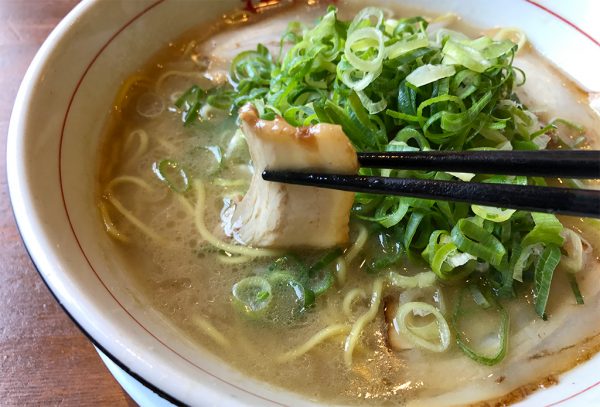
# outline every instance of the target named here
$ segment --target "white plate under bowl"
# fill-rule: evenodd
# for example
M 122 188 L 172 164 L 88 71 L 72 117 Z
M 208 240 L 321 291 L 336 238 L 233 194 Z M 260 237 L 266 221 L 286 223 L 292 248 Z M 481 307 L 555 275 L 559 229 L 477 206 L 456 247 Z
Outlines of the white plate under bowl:
M 283 405 L 306 406 L 316 404 L 297 395 L 249 378 L 182 336 L 166 318 L 146 304 L 143 296 L 123 268 L 118 256 L 113 256 L 113 243 L 104 231 L 96 210 L 94 190 L 99 142 L 116 93 L 121 83 L 154 53 L 188 29 L 205 24 L 240 4 L 239 0 L 84 0 L 54 30 L 35 57 L 22 83 L 10 123 L 7 151 L 7 165 L 10 194 L 18 225 L 28 250 L 40 274 L 60 303 L 98 347 L 126 372 L 172 401 L 193 405 Z M 600 92 L 600 54 L 598 18 L 600 2 L 583 0 L 566 2 L 558 0 L 506 0 L 502 2 L 471 0 L 397 1 L 437 12 L 455 11 L 477 27 L 516 26 L 522 28 L 537 48 L 587 90 Z M 561 377 L 560 384 L 534 394 L 520 404 L 530 406 L 600 405 L 600 357 L 596 357 Z M 119 379 L 132 394 L 125 375 Z M 111 365 L 111 371 L 119 378 L 118 368 Z M 151 405 L 155 402 L 145 398 L 142 403 Z

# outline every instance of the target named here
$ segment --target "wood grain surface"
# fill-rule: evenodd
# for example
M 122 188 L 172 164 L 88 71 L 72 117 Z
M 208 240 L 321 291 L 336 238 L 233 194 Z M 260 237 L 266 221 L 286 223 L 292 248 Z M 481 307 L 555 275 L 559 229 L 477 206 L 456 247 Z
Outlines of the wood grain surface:
M 102 363 L 91 344 L 58 305 L 35 270 L 27 254 L 15 224 L 9 199 L 6 175 L 6 141 L 10 115 L 18 87 L 33 56 L 55 25 L 77 4 L 77 0 L 0 0 L 0 227 L 0 405 L 16 406 L 31 405 L 52 406 L 56 405 L 79 406 L 135 406 L 134 402 L 127 396 Z

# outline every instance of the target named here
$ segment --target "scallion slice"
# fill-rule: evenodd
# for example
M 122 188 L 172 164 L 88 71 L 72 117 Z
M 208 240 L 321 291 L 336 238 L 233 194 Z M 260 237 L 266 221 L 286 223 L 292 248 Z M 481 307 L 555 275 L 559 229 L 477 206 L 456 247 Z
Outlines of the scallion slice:
M 415 69 L 406 77 L 406 81 L 417 87 L 423 86 L 444 78 L 449 77 L 455 74 L 455 67 L 448 65 L 439 65 L 425 64 Z
M 153 163 L 152 170 L 159 180 L 163 182 L 173 191 L 179 193 L 186 193 L 190 188 L 190 181 L 186 172 L 177 161 L 169 159 L 166 159 Z
M 311 266 L 308 270 L 308 280 L 306 284 L 308 288 L 314 292 L 315 296 L 318 296 L 326 292 L 334 283 L 334 273 L 328 268 L 337 258 L 343 254 L 342 249 L 336 248 L 327 253 Z
M 534 305 L 537 314 L 544 319 L 547 319 L 546 310 L 546 306 L 550 292 L 550 288 L 554 272 L 554 271 L 560 260 L 561 255 L 558 247 L 554 245 L 548 245 L 542 253 L 538 261 L 535 269 L 534 292 L 534 296 L 535 300 Z
M 442 314 L 437 308 L 430 304 L 422 302 L 409 302 L 399 306 L 393 322 L 394 326 L 398 332 L 403 334 L 407 339 L 415 345 L 433 352 L 443 352 L 449 347 L 451 336 L 450 329 L 446 320 Z M 423 317 L 432 316 L 434 319 L 425 325 L 417 326 L 410 321 L 409 317 L 418 315 Z
M 568 273 L 567 275 L 567 279 L 568 279 L 577 304 L 579 305 L 583 305 L 584 304 L 584 300 L 578 284 L 577 279 L 575 274 Z
M 246 314 L 255 317 L 262 315 L 266 310 L 271 302 L 272 298 L 272 291 L 271 284 L 264 278 L 257 276 L 251 276 L 244 279 L 233 285 L 232 292 L 234 300 L 243 310 Z
M 452 327 L 455 333 L 457 346 L 469 357 L 478 363 L 490 366 L 499 363 L 505 356 L 508 348 L 509 318 L 508 312 L 490 296 L 485 294 L 479 287 L 472 289 L 465 287 L 459 293 L 452 318 Z
M 451 232 L 452 240 L 461 251 L 471 254 L 486 261 L 495 266 L 499 266 L 506 252 L 505 248 L 499 240 L 491 233 L 481 226 L 478 225 L 473 221 L 469 219 L 460 219 Z

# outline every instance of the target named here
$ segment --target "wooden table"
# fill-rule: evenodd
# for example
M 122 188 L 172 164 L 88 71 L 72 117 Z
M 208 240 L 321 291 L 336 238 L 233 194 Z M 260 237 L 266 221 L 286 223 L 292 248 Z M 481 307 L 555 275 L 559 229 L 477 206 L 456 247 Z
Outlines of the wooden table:
M 90 405 L 135 406 L 134 402 L 127 396 L 102 363 L 91 344 L 58 305 L 35 270 L 27 254 L 16 227 L 10 204 L 6 176 L 6 141 L 10 115 L 18 87 L 33 56 L 52 29 L 76 4 L 78 0 L 0 0 L 0 204 L 0 405 L 68 405 L 79 406 Z

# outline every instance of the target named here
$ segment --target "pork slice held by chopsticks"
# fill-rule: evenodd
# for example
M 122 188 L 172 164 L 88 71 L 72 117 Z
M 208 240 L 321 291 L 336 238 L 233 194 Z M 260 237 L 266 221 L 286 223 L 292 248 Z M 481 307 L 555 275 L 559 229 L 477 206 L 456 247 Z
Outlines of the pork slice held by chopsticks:
M 254 174 L 248 191 L 236 208 L 232 218 L 231 229 L 235 238 L 243 244 L 258 247 L 280 248 L 301 247 L 326 248 L 346 244 L 349 233 L 349 216 L 355 193 L 310 187 L 283 184 L 263 181 L 261 174 L 265 168 L 323 172 L 342 174 L 355 174 L 359 167 L 356 152 L 339 125 L 319 124 L 308 127 L 293 127 L 280 117 L 270 121 L 260 119 L 255 107 L 249 104 L 241 108 L 239 114 L 242 129 L 247 141 L 254 168 Z

